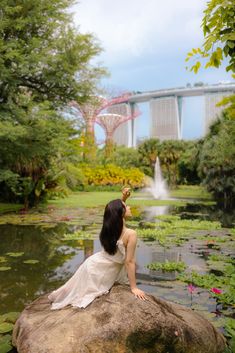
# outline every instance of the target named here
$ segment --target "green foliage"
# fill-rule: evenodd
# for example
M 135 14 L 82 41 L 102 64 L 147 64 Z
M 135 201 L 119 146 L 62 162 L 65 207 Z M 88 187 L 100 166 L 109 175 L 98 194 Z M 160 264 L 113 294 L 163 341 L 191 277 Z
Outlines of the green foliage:
M 20 257 L 24 255 L 24 252 L 9 252 L 5 254 L 8 256 L 13 257 Z
M 210 128 L 209 134 L 205 137 L 200 154 L 200 159 L 198 168 L 199 174 L 203 180 L 203 183 L 209 192 L 211 192 L 217 202 L 222 205 L 227 209 L 231 209 L 235 204 L 235 177 L 234 179 L 235 171 L 235 124 L 234 120 L 228 119 L 226 114 L 224 115 L 214 123 Z
M 197 171 L 199 160 L 199 155 L 202 142 L 203 141 L 188 141 L 186 147 L 184 151 L 180 157 L 178 162 L 179 178 L 179 183 L 182 184 L 191 184 L 189 185 L 199 184 L 201 181 Z
M 72 16 L 68 8 L 73 4 L 75 0 L 53 0 L 49 2 L 44 0 L 12 2 L 1 0 L 0 45 L 0 94 L 4 109 L 20 99 L 27 105 L 27 97 L 31 96 L 35 102 L 48 100 L 55 106 L 61 105 L 72 99 L 80 100 L 93 92 L 95 80 L 103 71 L 98 67 L 91 67 L 90 60 L 99 53 L 100 49 L 92 35 L 79 33 L 72 23 Z
M 31 259 L 23 261 L 23 263 L 28 264 L 35 264 L 39 263 L 39 260 Z
M 171 197 L 178 198 L 206 199 L 210 200 L 211 199 L 211 195 L 206 191 L 204 187 L 196 185 L 180 185 L 175 189 L 171 190 L 170 195 Z
M 225 71 L 230 71 L 235 72 L 235 24 L 234 17 L 235 19 L 234 0 L 211 0 L 207 2 L 207 6 L 204 12 L 204 16 L 202 22 L 202 26 L 205 40 L 201 48 L 194 48 L 187 56 L 186 61 L 189 61 L 193 57 L 197 56 L 197 60 L 190 70 L 197 73 L 201 65 L 201 59 L 206 59 L 205 68 L 212 67 L 218 68 L 226 56 L 229 60 Z
M 170 140 L 163 141 L 161 142 L 157 139 L 149 139 L 140 144 L 138 148 L 139 158 L 139 167 L 143 172 L 149 176 L 153 177 L 156 158 L 159 157 L 162 170 L 164 177 L 167 181 L 170 186 L 175 186 L 180 183 L 186 183 L 184 182 L 192 183 L 192 181 L 199 183 L 199 179 L 197 173 L 197 163 L 198 147 L 197 143 L 190 142 L 186 141 Z
M 147 265 L 147 269 L 148 268 L 152 270 L 160 270 L 170 272 L 176 271 L 179 272 L 183 272 L 185 269 L 186 268 L 186 264 L 183 262 L 174 262 L 166 261 L 165 263 L 157 262 L 152 263 Z
M 235 319 L 231 318 L 226 318 L 226 322 L 225 327 L 226 332 L 229 337 L 235 337 Z
M 10 334 L 13 329 L 14 324 L 18 318 L 20 313 L 18 312 L 11 312 L 0 315 L 0 352 L 2 353 L 6 353 L 11 351 L 13 347 L 12 346 L 12 338 L 11 334 Z
M 82 176 L 78 169 L 70 164 L 75 161 L 72 157 L 78 150 L 77 145 L 72 142 L 73 138 L 77 139 L 80 132 L 78 128 L 74 129 L 72 120 L 68 120 L 65 108 L 72 99 L 80 103 L 87 101 L 96 91 L 97 80 L 104 72 L 103 68 L 91 66 L 92 59 L 100 52 L 100 48 L 91 34 L 80 34 L 72 22 L 72 15 L 69 7 L 74 4 L 74 0 L 53 0 L 49 2 L 44 0 L 11 2 L 4 0 L 0 0 L 1 8 L 0 35 L 0 95 L 1 99 L 0 112 L 0 200 L 24 203 L 25 209 L 43 199 L 48 192 L 58 187 L 57 192 L 66 192 L 68 188 L 73 188 L 80 183 Z
M 178 165 L 183 155 L 187 150 L 191 143 L 186 141 L 180 140 L 166 140 L 161 142 L 159 156 L 162 168 L 163 173 L 168 182 L 169 185 L 173 187 L 180 183 L 180 179 L 185 179 L 183 172 L 180 177 L 179 169 Z M 191 166 L 193 170 L 192 174 L 196 174 L 194 166 L 192 165 L 193 159 L 191 159 Z
M 222 290 L 222 294 L 210 294 L 216 297 L 218 302 L 223 303 L 227 305 L 233 305 L 235 301 L 235 265 L 231 265 L 225 269 L 223 276 L 218 276 L 214 274 L 199 274 L 193 270 L 191 273 L 184 273 L 179 275 L 178 278 L 180 280 L 187 283 L 191 283 L 199 287 L 205 288 L 209 290 L 212 288 L 219 288 Z
M 7 271 L 11 269 L 11 267 L 9 266 L 0 266 L 0 271 Z
M 66 241 L 69 240 L 74 240 L 87 239 L 91 239 L 94 237 L 91 234 L 86 232 L 77 230 L 73 233 L 68 233 L 64 234 L 63 238 L 61 239 Z
M 132 168 L 126 169 L 110 164 L 111 165 L 93 167 L 86 165 L 84 165 L 82 169 L 88 185 L 121 185 L 119 186 L 128 185 L 134 188 L 139 188 L 144 186 L 144 174 L 140 170 L 136 168 Z
M 153 177 L 154 171 L 154 167 L 160 148 L 160 141 L 157 139 L 152 138 L 145 141 L 138 146 L 139 160 L 141 170 L 147 175 Z
M 102 149 L 98 151 L 97 156 L 97 162 L 104 165 L 109 164 L 114 164 L 121 167 L 127 168 L 134 167 L 138 167 L 140 166 L 139 159 L 139 155 L 138 150 L 134 148 L 130 148 L 122 146 L 114 146 L 113 153 L 108 159 L 105 154 L 105 149 Z
M 182 220 L 175 216 L 158 216 L 159 221 L 155 223 L 155 229 L 152 225 L 150 228 L 138 229 L 137 232 L 139 237 L 147 238 L 149 240 L 157 240 L 160 245 L 165 247 L 169 247 L 173 245 L 177 245 L 179 246 L 183 244 L 191 238 L 195 238 L 195 231 L 200 230 L 220 229 L 222 225 L 218 222 L 216 222 L 193 220 Z

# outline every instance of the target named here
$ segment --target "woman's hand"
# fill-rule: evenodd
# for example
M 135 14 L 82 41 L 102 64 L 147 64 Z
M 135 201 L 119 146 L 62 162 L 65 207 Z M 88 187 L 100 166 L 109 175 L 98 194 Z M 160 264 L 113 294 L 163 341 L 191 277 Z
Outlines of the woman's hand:
M 129 197 L 131 193 L 130 190 L 132 190 L 128 187 L 124 187 L 122 190 L 122 200 L 125 202 L 128 197 Z
M 131 291 L 135 296 L 137 298 L 144 300 L 148 299 L 147 298 L 144 291 L 141 290 L 136 287 L 134 288 L 132 288 Z

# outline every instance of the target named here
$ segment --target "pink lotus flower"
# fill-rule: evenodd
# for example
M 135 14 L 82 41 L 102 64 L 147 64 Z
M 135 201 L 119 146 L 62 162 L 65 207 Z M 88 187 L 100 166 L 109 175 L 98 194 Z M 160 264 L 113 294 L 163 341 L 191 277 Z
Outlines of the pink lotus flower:
M 196 289 L 196 287 L 191 284 L 190 283 L 187 287 L 187 288 L 189 292 L 189 293 L 193 294 L 193 293 Z
M 215 294 L 222 294 L 222 290 L 221 290 L 217 288 L 214 287 L 209 290 Z

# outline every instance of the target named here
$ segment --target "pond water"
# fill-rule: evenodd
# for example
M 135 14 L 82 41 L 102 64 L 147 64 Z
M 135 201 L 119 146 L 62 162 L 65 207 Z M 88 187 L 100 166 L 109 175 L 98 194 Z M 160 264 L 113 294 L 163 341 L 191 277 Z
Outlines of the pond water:
M 101 249 L 98 237 L 102 222 L 103 208 L 97 208 L 90 211 L 81 211 L 79 215 L 74 222 L 42 223 L 27 225 L 0 224 L 0 267 L 4 269 L 0 273 L 0 314 L 12 311 L 22 311 L 25 306 L 40 295 L 49 292 L 62 284 L 75 272 L 78 267 L 87 257 Z M 157 242 L 139 238 L 136 257 L 137 267 L 137 282 L 139 287 L 147 292 L 162 298 L 191 307 L 204 314 L 215 323 L 221 330 L 223 326 L 216 301 L 207 290 L 201 289 L 192 295 L 187 291 L 187 284 L 177 280 L 177 271 L 169 272 L 149 270 L 146 265 L 153 262 L 177 261 L 184 261 L 189 269 L 195 269 L 200 273 L 206 273 L 208 270 L 206 266 L 206 260 L 210 252 L 207 246 L 196 239 L 191 239 L 180 246 L 162 247 Z M 169 214 L 180 214 L 182 218 L 219 219 L 218 215 L 212 216 L 215 212 L 209 208 L 202 209 L 192 205 L 182 208 L 164 206 L 140 208 L 133 207 L 133 218 L 137 226 L 142 226 L 144 222 L 151 222 L 156 221 L 156 215 Z M 83 231 L 87 235 L 76 240 L 63 239 L 64 234 L 73 233 L 78 230 Z M 224 226 L 233 226 L 233 218 L 226 217 L 222 221 Z M 225 246 L 222 252 L 229 252 L 231 256 L 233 251 Z

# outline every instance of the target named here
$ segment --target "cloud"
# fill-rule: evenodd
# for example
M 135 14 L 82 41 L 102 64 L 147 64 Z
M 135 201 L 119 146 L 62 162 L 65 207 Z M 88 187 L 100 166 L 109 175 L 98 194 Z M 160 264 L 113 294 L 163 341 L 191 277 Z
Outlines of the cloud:
M 105 51 L 102 57 L 111 62 L 122 62 L 145 55 L 152 54 L 166 49 L 168 53 L 174 48 L 188 47 L 191 50 L 191 43 L 196 43 L 200 44 L 202 37 L 200 26 L 201 21 L 206 2 L 205 0 L 190 1 L 188 0 L 166 0 L 162 1 L 156 0 L 125 0 L 114 1 L 106 0 L 82 0 L 79 4 L 74 7 L 75 17 L 75 22 L 79 25 L 82 32 L 92 32 L 100 40 L 101 44 Z

